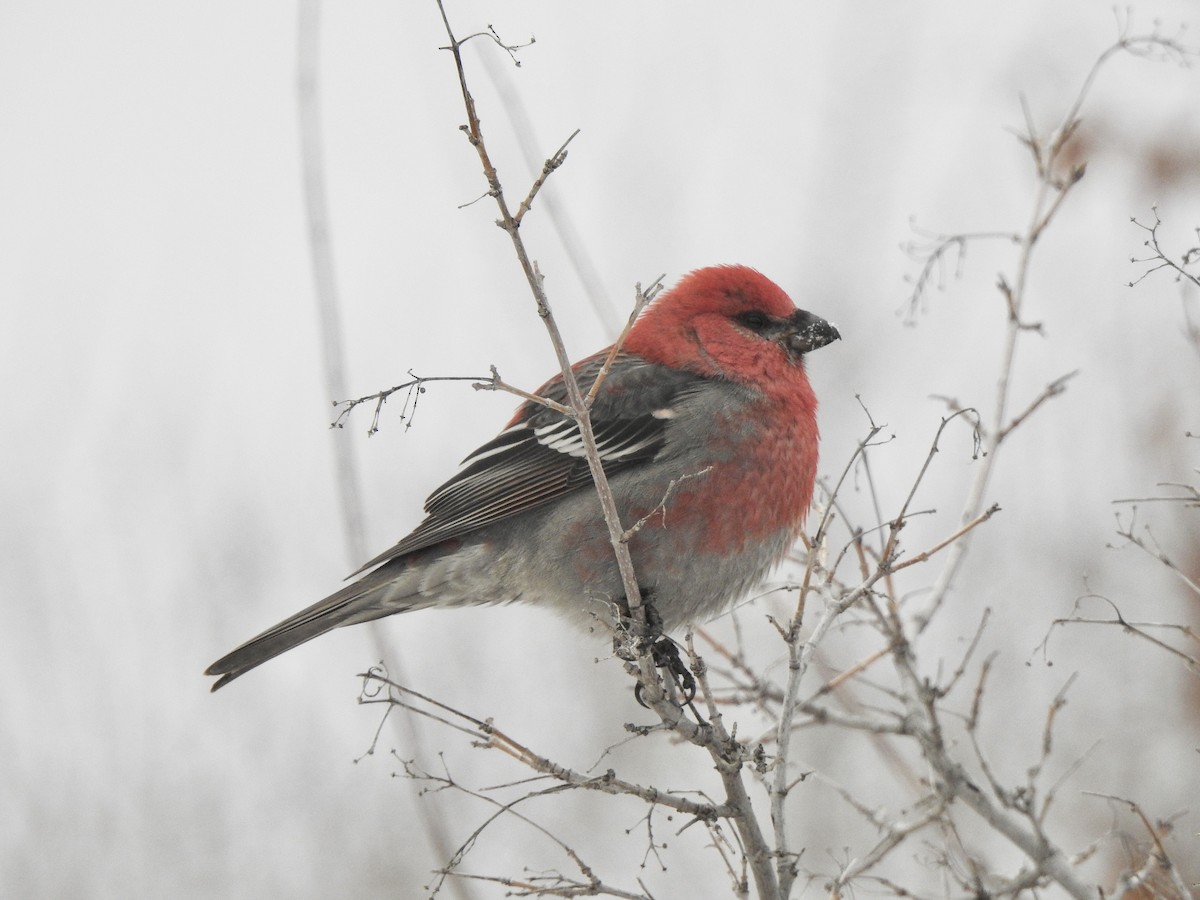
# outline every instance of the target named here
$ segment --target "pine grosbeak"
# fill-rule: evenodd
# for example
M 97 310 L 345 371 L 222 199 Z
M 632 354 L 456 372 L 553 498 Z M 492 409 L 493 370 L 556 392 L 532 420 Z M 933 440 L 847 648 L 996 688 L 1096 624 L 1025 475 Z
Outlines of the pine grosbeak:
M 589 416 L 624 528 L 642 523 L 627 542 L 641 591 L 665 630 L 712 617 L 749 591 L 785 555 L 799 535 L 812 495 L 818 455 L 817 402 L 804 369 L 804 355 L 841 337 L 834 325 L 796 307 L 779 286 L 747 266 L 719 266 L 694 271 L 651 304 L 636 322 L 595 397 Z M 425 519 L 410 535 L 354 572 L 367 575 L 253 638 L 210 666 L 205 674 L 220 676 L 214 690 L 267 660 L 336 627 L 418 609 L 520 601 L 552 607 L 587 627 L 610 619 L 613 604 L 623 603 L 624 592 L 575 421 L 540 404 L 525 402 L 501 434 L 466 458 L 457 474 L 428 497 Z M 573 370 L 586 393 L 608 354 L 607 349 L 576 364 Z M 543 385 L 539 395 L 567 404 L 561 374 Z

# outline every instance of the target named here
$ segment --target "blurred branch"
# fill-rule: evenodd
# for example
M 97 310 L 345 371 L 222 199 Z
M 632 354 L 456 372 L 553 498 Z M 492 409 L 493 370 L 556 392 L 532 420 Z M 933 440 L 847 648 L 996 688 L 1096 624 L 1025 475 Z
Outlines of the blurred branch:
M 1026 129 L 1017 136 L 1030 152 L 1038 181 L 1027 227 L 1017 235 L 1018 252 L 1012 281 L 1002 276 L 997 283 L 1008 312 L 1006 332 L 989 424 L 981 429 L 982 453 L 961 514 L 963 523 L 976 519 L 982 512 L 987 491 L 1002 445 L 1012 433 L 1048 400 L 1062 393 L 1074 372 L 1052 381 L 1021 413 L 1007 420 L 1017 345 L 1026 331 L 1040 331 L 1040 325 L 1028 323 L 1024 317 L 1028 282 L 1036 248 L 1047 227 L 1051 224 L 1071 190 L 1084 176 L 1087 164 L 1068 162 L 1067 146 L 1078 127 L 1081 110 L 1102 68 L 1114 56 L 1122 51 L 1144 56 L 1158 52 L 1183 59 L 1191 52 L 1176 39 L 1156 33 L 1131 37 L 1125 25 L 1117 41 L 1098 56 L 1059 125 L 1046 135 L 1038 133 L 1027 104 L 1022 101 Z M 918 619 L 918 631 L 923 631 L 945 601 L 964 562 L 971 541 L 967 539 L 954 543 Z
M 334 263 L 320 99 L 320 0 L 302 0 L 298 5 L 296 41 L 296 80 L 299 145 L 305 217 L 322 357 L 322 369 L 327 399 L 346 395 L 347 368 L 341 306 Z M 333 454 L 344 545 L 350 567 L 356 568 L 367 557 L 365 517 L 360 474 L 353 448 L 347 440 L 333 440 Z M 444 858 L 450 846 L 443 822 L 427 808 L 420 812 L 421 830 L 433 852 Z M 384 630 L 376 623 L 369 623 L 366 629 L 376 658 L 392 658 Z M 399 721 L 397 730 L 405 735 L 411 745 L 419 746 L 424 738 L 411 719 Z M 380 412 L 385 397 L 379 397 L 370 432 L 377 431 Z M 342 419 L 358 401 L 342 412 L 332 425 L 341 428 Z M 468 892 L 459 888 L 454 894 L 462 900 L 469 898 Z M 410 394 L 415 412 L 417 394 Z
M 300 0 L 297 34 L 297 95 L 300 150 L 308 244 L 322 353 L 322 369 L 327 397 L 345 396 L 346 368 L 341 308 L 334 265 L 319 97 L 320 3 L 316 0 Z M 353 567 L 366 557 L 360 478 L 352 448 L 344 441 L 334 441 L 335 476 L 347 555 Z M 373 638 L 379 648 L 383 648 L 382 639 L 376 631 Z
M 953 257 L 953 278 L 958 279 L 962 275 L 968 246 L 981 241 L 1001 241 L 1017 244 L 1021 238 L 1019 234 L 1008 232 L 980 232 L 949 235 L 926 231 L 918 227 L 914 220 L 910 220 L 910 229 L 919 235 L 920 240 L 904 243 L 901 249 L 913 260 L 921 263 L 921 267 L 916 277 L 905 277 L 914 286 L 906 303 L 906 323 L 914 324 L 931 285 L 943 290 L 946 283 L 946 269 Z
M 1190 508 L 1200 508 L 1200 488 L 1185 483 L 1169 482 L 1159 482 L 1158 487 L 1172 487 L 1180 489 L 1184 493 L 1173 496 L 1127 498 L 1115 499 L 1111 503 L 1118 504 L 1156 503 L 1160 502 L 1178 503 Z
M 1142 824 L 1151 840 L 1151 846 L 1143 866 L 1135 872 L 1124 872 L 1119 880 L 1116 890 L 1109 895 L 1114 900 L 1119 900 L 1135 890 L 1140 896 L 1148 893 L 1155 897 L 1171 897 L 1175 900 L 1192 900 L 1194 893 L 1181 876 L 1178 868 L 1167 853 L 1163 840 L 1173 829 L 1172 821 L 1162 821 L 1152 824 L 1140 806 L 1133 801 L 1113 795 L 1084 790 L 1085 795 L 1099 797 L 1126 806 Z M 1153 882 L 1156 875 L 1162 876 L 1175 893 L 1166 892 Z
M 1144 539 L 1134 532 L 1134 518 L 1131 517 L 1129 525 L 1121 527 L 1119 516 L 1117 534 L 1163 565 L 1177 576 L 1193 594 L 1200 598 L 1200 584 L 1188 576 L 1162 549 L 1158 544 L 1148 526 L 1142 528 L 1146 535 Z
M 1073 625 L 1088 625 L 1117 626 L 1126 633 L 1143 640 L 1177 658 L 1192 672 L 1200 675 L 1200 636 L 1189 626 L 1171 623 L 1133 622 L 1127 620 L 1113 601 L 1099 594 L 1089 594 L 1076 600 L 1076 610 L 1082 601 L 1092 599 L 1102 601 L 1113 610 L 1113 618 L 1094 618 L 1077 615 L 1053 620 L 1047 633 L 1037 648 L 1045 652 L 1052 632 L 1055 628 Z M 1148 629 L 1159 629 L 1170 632 L 1176 632 L 1188 641 L 1198 645 L 1197 655 L 1191 655 L 1150 634 Z

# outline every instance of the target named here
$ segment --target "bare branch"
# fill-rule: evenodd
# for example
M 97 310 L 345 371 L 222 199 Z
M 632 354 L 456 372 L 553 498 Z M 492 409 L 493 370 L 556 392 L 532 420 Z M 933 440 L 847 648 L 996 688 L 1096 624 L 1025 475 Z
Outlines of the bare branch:
M 698 471 L 684 474 L 670 481 L 664 494 L 657 506 L 626 530 L 622 536 L 622 540 L 627 542 L 653 518 L 661 516 L 662 527 L 667 527 L 667 504 L 678 485 L 687 480 L 702 477 L 712 470 L 712 466 L 708 466 Z
M 1022 424 L 1027 419 L 1045 402 L 1065 392 L 1067 382 L 1078 374 L 1080 370 L 1075 370 L 1050 382 L 1043 390 L 1025 409 L 1011 420 L 1001 431 L 998 437 L 998 442 L 1003 440 L 1011 432 Z
M 1079 616 L 1054 619 L 1040 647 L 1044 649 L 1048 645 L 1050 633 L 1055 627 L 1071 625 L 1096 625 L 1120 627 L 1124 632 L 1144 640 L 1182 661 L 1193 672 L 1200 674 L 1200 660 L 1196 656 L 1192 656 L 1149 634 L 1147 629 L 1155 628 L 1178 632 L 1192 642 L 1200 642 L 1200 637 L 1189 626 L 1166 623 L 1153 623 L 1131 622 L 1125 619 L 1117 606 L 1108 598 L 1098 594 L 1089 594 L 1079 599 L 1097 599 L 1108 605 L 1113 611 L 1113 618 L 1109 619 L 1086 618 Z
M 944 288 L 946 280 L 945 270 L 949 257 L 954 256 L 953 278 L 957 279 L 961 277 L 968 245 L 984 241 L 1003 241 L 1019 244 L 1020 235 L 1009 232 L 980 232 L 949 235 L 923 231 L 912 221 L 910 226 L 922 240 L 905 243 L 902 248 L 909 258 L 921 263 L 921 269 L 915 277 L 907 278 L 914 286 L 905 305 L 905 321 L 909 324 L 914 324 L 918 312 L 931 284 L 935 284 L 939 290 Z
M 926 561 L 941 550 L 957 541 L 979 525 L 986 521 L 1001 510 L 999 504 L 994 504 L 989 508 L 948 537 L 931 548 L 916 555 L 900 563 L 890 566 L 890 571 L 894 573 L 915 564 Z
M 639 282 L 635 288 L 635 301 L 634 306 L 621 332 L 612 346 L 585 399 L 588 408 L 590 409 L 597 393 L 608 375 L 613 363 L 620 353 L 630 331 L 643 310 L 658 294 L 663 289 L 662 280 L 666 275 L 659 275 L 644 292 Z
M 422 377 L 414 375 L 409 369 L 412 380 L 381 391 L 354 399 L 333 402 L 334 408 L 341 408 L 335 420 L 329 424 L 331 428 L 343 428 L 347 418 L 356 407 L 362 404 L 374 401 L 375 405 L 372 421 L 367 434 L 372 435 L 379 431 L 379 423 L 383 406 L 392 395 L 401 391 L 407 391 L 405 401 L 400 414 L 400 421 L 406 421 L 406 429 L 411 427 L 419 396 L 424 393 L 426 384 L 434 382 L 449 381 L 464 381 L 477 382 L 483 379 L 470 376 L 440 376 Z M 498 376 L 493 366 L 493 380 L 497 380 Z
M 1194 895 L 1168 854 L 1161 839 L 1173 829 L 1171 821 L 1161 821 L 1153 825 L 1140 806 L 1133 801 L 1113 795 L 1090 791 L 1083 791 L 1087 795 L 1099 797 L 1125 805 L 1139 820 L 1151 838 L 1153 849 L 1148 853 L 1145 865 L 1137 872 L 1123 874 L 1117 890 L 1110 896 L 1120 899 L 1132 890 L 1145 890 L 1154 874 L 1165 875 L 1169 883 L 1177 893 L 1177 900 L 1190 900 Z
M 526 401 L 555 411 L 569 418 L 574 418 L 574 412 L 572 408 L 561 404 L 551 399 L 527 392 L 504 381 L 499 374 L 495 366 L 491 366 L 491 378 L 484 380 L 479 379 L 471 386 L 477 391 L 491 391 L 500 390 L 514 395 Z
M 1163 250 L 1159 242 L 1158 231 L 1163 222 L 1158 214 L 1157 206 L 1152 206 L 1151 211 L 1154 217 L 1154 222 L 1148 225 L 1140 221 L 1135 217 L 1130 217 L 1130 221 L 1136 226 L 1147 232 L 1148 236 L 1143 245 L 1152 251 L 1151 255 L 1143 258 L 1131 257 L 1130 262 L 1134 264 L 1147 264 L 1151 265 L 1137 278 L 1127 283 L 1129 287 L 1135 286 L 1154 272 L 1165 268 L 1175 271 L 1177 280 L 1184 280 L 1200 288 L 1200 276 L 1188 270 L 1189 266 L 1197 264 L 1200 260 L 1200 229 L 1196 230 L 1198 246 L 1187 249 L 1177 261 Z
M 489 720 L 482 720 L 389 679 L 380 666 L 361 674 L 363 686 L 359 702 L 364 705 L 381 704 L 406 709 L 470 736 L 479 748 L 500 750 L 534 771 L 567 785 L 605 793 L 635 796 L 651 804 L 666 806 L 699 819 L 712 819 L 733 815 L 733 807 L 699 803 L 668 793 L 627 782 L 617 777 L 611 769 L 599 776 L 587 776 L 555 763 L 514 739 Z M 415 704 L 406 698 L 411 698 L 429 706 L 432 710 Z
M 515 224 L 519 226 L 522 220 L 531 207 L 534 199 L 550 175 L 565 162 L 567 155 L 567 145 L 581 132 L 577 128 L 550 158 L 545 161 L 542 171 L 531 187 L 526 197 L 520 204 L 516 213 L 513 218 Z
M 1120 520 L 1118 516 L 1118 526 L 1117 533 L 1139 549 L 1174 573 L 1187 587 L 1194 594 L 1200 597 L 1200 585 L 1190 577 L 1171 559 L 1167 555 L 1158 544 L 1148 526 L 1144 528 L 1147 538 L 1144 539 L 1134 533 L 1133 518 L 1127 527 L 1122 529 L 1119 524 Z

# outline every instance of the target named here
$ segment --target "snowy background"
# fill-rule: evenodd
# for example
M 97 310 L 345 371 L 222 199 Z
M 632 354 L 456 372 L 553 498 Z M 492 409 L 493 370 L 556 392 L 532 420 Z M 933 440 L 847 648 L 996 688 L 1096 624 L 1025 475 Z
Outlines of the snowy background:
M 5 425 L 0 464 L 0 895 L 8 897 L 414 897 L 447 855 L 430 844 L 423 815 L 441 818 L 453 850 L 491 810 L 468 797 L 422 797 L 385 750 L 442 769 L 476 787 L 524 778 L 527 772 L 432 725 L 389 720 L 371 757 L 379 710 L 357 706 L 357 673 L 380 658 L 369 628 L 344 629 L 284 656 L 211 697 L 203 667 L 244 639 L 331 591 L 361 560 L 348 553 L 333 472 L 335 444 L 348 444 L 360 467 L 369 556 L 415 527 L 426 493 L 510 416 L 513 399 L 452 384 L 431 386 L 409 431 L 389 405 L 379 434 L 367 439 L 368 412 L 331 431 L 304 217 L 296 94 L 297 9 L 289 3 L 17 2 L 0 4 L 0 375 Z M 1012 248 L 979 246 L 908 327 L 911 221 L 937 232 L 1012 230 L 1026 226 L 1035 185 L 1020 142 L 1022 93 L 1039 128 L 1055 124 L 1119 26 L 1109 6 L 1090 2 L 764 4 L 490 3 L 452 0 L 448 12 L 460 35 L 492 26 L 509 42 L 537 38 L 516 67 L 490 42 L 473 41 L 466 54 L 486 136 L 514 199 L 572 130 L 582 129 L 524 227 L 574 357 L 606 345 L 627 313 L 636 283 L 722 261 L 754 265 L 841 329 L 845 341 L 812 357 L 809 373 L 822 400 L 823 475 L 839 472 L 866 426 L 856 393 L 897 439 L 875 458 L 875 475 L 892 507 L 905 495 L 946 406 L 931 395 L 990 405 L 1005 310 L 993 285 Z M 1144 235 L 1128 222 L 1157 203 L 1168 248 L 1193 247 L 1200 218 L 1200 74 L 1194 69 L 1121 55 L 1101 72 L 1084 114 L 1089 172 L 1046 237 L 1032 275 L 1028 316 L 1045 325 L 1020 351 L 1017 407 L 1065 372 L 1081 370 L 1066 392 L 1015 435 L 989 491 L 1005 510 L 980 535 L 927 658 L 955 664 L 984 606 L 995 610 L 982 647 L 999 651 L 991 735 L 1002 775 L 1017 782 L 1038 751 L 1046 704 L 1076 670 L 1055 771 L 1084 758 L 1051 825 L 1070 850 L 1106 832 L 1114 810 L 1086 790 L 1136 797 L 1153 817 L 1188 810 L 1178 826 L 1181 858 L 1199 859 L 1198 684 L 1178 663 L 1111 629 L 1058 631 L 1046 656 L 1034 648 L 1083 593 L 1104 593 L 1134 618 L 1197 624 L 1196 597 L 1114 535 L 1114 499 L 1155 495 L 1158 481 L 1196 482 L 1200 360 L 1186 338 L 1180 287 L 1164 275 L 1127 289 Z M 350 395 L 365 394 L 418 375 L 483 374 L 494 363 L 508 382 L 533 388 L 553 372 L 555 360 L 489 202 L 458 208 L 484 192 L 434 3 L 330 4 L 321 17 L 320 89 L 334 253 Z M 417 613 L 379 626 L 392 674 L 515 734 L 562 763 L 588 770 L 630 721 L 650 721 L 606 651 L 535 609 Z M 632 890 L 639 875 L 663 898 L 725 883 L 703 836 L 662 825 L 668 873 L 645 855 L 644 809 L 632 800 L 592 799 L 530 810 L 566 835 L 583 826 L 602 876 Z M 803 838 L 811 871 L 830 872 L 853 851 L 856 818 L 832 793 L 810 788 Z M 487 835 L 463 868 L 481 874 L 567 866 L 560 852 L 531 829 L 510 825 Z M 972 459 L 962 430 L 940 456 L 922 505 L 939 509 L 930 539 L 956 517 Z M 643 740 L 600 762 L 666 788 L 696 783 L 675 751 Z M 1200 534 L 1195 511 L 1147 507 L 1163 547 L 1195 572 Z M 848 782 L 880 764 L 868 749 L 815 733 L 804 752 Z M 1194 2 L 1134 2 L 1133 32 L 1200 25 Z M 1128 861 L 1110 841 L 1090 872 L 1105 881 Z M 979 853 L 1015 872 L 1011 850 L 981 845 Z M 742 626 L 769 639 L 761 612 L 749 609 Z M 502 896 L 503 888 L 471 886 L 459 896 Z M 934 577 L 910 570 L 914 592 Z

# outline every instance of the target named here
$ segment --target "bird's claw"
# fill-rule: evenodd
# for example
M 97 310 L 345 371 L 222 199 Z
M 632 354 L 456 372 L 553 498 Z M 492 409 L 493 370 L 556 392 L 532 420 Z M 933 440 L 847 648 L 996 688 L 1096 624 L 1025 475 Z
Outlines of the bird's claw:
M 681 657 L 677 644 L 669 638 L 661 636 L 649 646 L 650 654 L 657 668 L 665 670 L 682 696 L 682 701 L 676 704 L 681 707 L 690 704 L 696 695 L 697 687 L 695 679 Z M 649 708 L 642 698 L 643 684 L 639 681 L 635 686 L 635 699 L 644 708 Z

